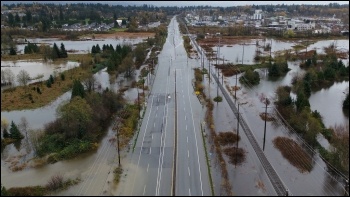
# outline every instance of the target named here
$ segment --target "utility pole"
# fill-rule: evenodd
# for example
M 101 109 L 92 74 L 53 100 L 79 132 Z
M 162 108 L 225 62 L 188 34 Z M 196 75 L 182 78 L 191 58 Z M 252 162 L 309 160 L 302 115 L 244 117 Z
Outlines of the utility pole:
M 211 66 L 210 68 L 211 63 L 208 59 L 209 63 L 209 83 L 210 85 L 210 80 L 211 76 L 210 78 Z
M 264 115 L 265 118 L 264 131 L 263 146 L 263 150 L 264 152 L 265 145 L 266 131 L 266 127 L 267 113 L 267 106 L 269 103 L 269 101 L 266 97 L 265 100 L 265 106 L 266 104 L 265 109 L 265 117 Z
M 244 53 L 244 47 L 245 43 L 243 43 L 243 47 L 242 60 L 242 64 L 243 66 Z
M 117 146 L 118 156 L 118 160 L 119 168 L 121 166 L 120 161 L 120 149 L 119 134 L 119 119 L 118 121 L 117 125 L 118 123 L 117 128 Z
M 235 92 L 235 103 L 237 99 L 236 95 L 237 87 L 237 77 L 238 79 L 237 74 L 238 74 L 236 70 L 236 79 Z
M 119 167 L 121 166 L 120 161 L 120 150 L 119 135 L 119 131 L 120 121 L 120 117 L 117 117 L 117 118 L 114 123 L 114 125 L 112 129 L 113 131 L 114 129 L 117 133 L 117 145 L 118 157 L 118 161 Z
M 203 54 L 203 50 L 201 50 L 201 62 L 202 68 L 202 72 L 203 74 L 204 64 L 204 60 L 203 62 L 204 59 Z
M 239 139 L 238 141 L 239 135 L 239 115 L 240 117 L 239 110 L 239 104 L 238 102 L 238 106 L 237 121 L 237 138 L 236 153 L 236 157 L 235 168 L 237 164 L 237 157 L 238 153 L 237 155 L 238 147 L 238 143 Z
M 223 72 L 222 74 L 222 86 L 223 84 Z M 224 55 L 223 57 L 223 67 L 224 65 Z
M 272 38 L 271 40 L 270 44 L 271 42 L 270 47 L 270 61 L 271 63 L 271 58 L 272 58 L 271 54 L 272 46 Z
M 188 54 L 187 56 L 187 68 L 188 66 Z
M 219 70 L 217 66 L 217 73 L 218 73 L 218 83 L 217 83 L 217 98 L 218 98 L 218 89 L 219 89 Z M 217 101 L 217 104 L 218 104 L 218 101 Z M 218 99 L 217 100 L 218 100 Z
M 140 110 L 141 112 L 140 108 L 140 104 L 139 95 L 138 86 L 137 89 L 138 97 L 137 95 L 138 101 L 138 108 L 139 110 L 138 117 L 140 120 Z

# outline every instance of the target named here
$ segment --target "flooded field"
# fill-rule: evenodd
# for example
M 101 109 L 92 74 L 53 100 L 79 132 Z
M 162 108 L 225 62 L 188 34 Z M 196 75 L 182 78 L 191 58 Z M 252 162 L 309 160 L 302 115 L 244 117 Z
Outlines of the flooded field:
M 82 41 L 73 41 L 61 40 L 56 38 L 48 39 L 28 39 L 29 42 L 34 43 L 39 43 L 36 45 L 40 46 L 41 43 L 50 45 L 52 47 L 55 42 L 58 47 L 62 46 L 61 45 L 61 43 L 63 43 L 68 53 L 85 54 L 90 52 L 92 48 L 93 45 L 99 45 L 102 50 L 102 45 L 110 45 L 110 44 L 115 48 L 118 44 L 121 45 L 133 45 L 142 42 L 144 38 L 138 38 L 134 39 L 128 38 L 111 38 L 101 39 Z M 27 45 L 22 44 L 17 46 L 17 48 L 23 55 L 24 53 L 24 47 Z

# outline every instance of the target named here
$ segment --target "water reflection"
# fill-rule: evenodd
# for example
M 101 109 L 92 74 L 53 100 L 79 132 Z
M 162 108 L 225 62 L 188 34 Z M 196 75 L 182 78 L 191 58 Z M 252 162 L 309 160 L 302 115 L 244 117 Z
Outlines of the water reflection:
M 139 37 L 141 38 L 130 39 L 132 38 L 124 38 L 112 39 L 112 38 L 100 40 L 89 40 L 79 41 L 61 40 L 57 38 L 45 39 L 27 39 L 29 42 L 34 43 L 43 43 L 48 44 L 52 47 L 55 42 L 58 47 L 63 43 L 65 47 L 69 54 L 70 53 L 85 54 L 91 51 L 93 45 L 97 45 L 97 44 L 102 48 L 103 45 L 110 45 L 110 44 L 115 48 L 118 44 L 121 45 L 132 45 L 137 44 L 143 41 L 144 38 Z M 23 54 L 24 52 L 24 47 L 27 46 L 23 44 L 21 45 L 17 45 L 18 50 Z
M 16 77 L 18 73 L 22 70 L 24 70 L 28 72 L 30 77 L 33 78 L 37 77 L 38 75 L 42 75 L 44 76 L 40 79 L 32 80 L 28 83 L 32 83 L 40 81 L 44 81 L 48 79 L 50 75 L 54 75 L 54 73 L 60 73 L 66 70 L 68 70 L 79 66 L 79 63 L 70 61 L 57 63 L 50 62 L 48 61 L 46 62 L 42 60 L 40 61 L 28 61 L 22 60 L 20 61 L 1 61 L 1 70 L 8 69 L 10 69 Z M 15 80 L 13 85 L 17 86 L 18 84 L 17 80 Z
M 254 56 L 257 50 L 263 53 L 264 56 L 269 56 L 270 51 L 264 51 L 262 47 L 269 44 L 271 46 L 271 56 L 274 57 L 277 51 L 290 50 L 294 52 L 293 46 L 298 45 L 300 41 L 281 41 L 273 39 L 265 39 L 267 40 L 259 39 L 252 39 L 243 41 L 239 44 L 229 45 L 225 45 L 220 47 L 219 62 L 221 63 L 223 57 L 227 61 L 236 64 L 242 64 L 242 58 L 243 60 L 243 64 L 251 65 L 257 63 L 254 59 Z M 308 50 L 316 49 L 318 54 L 324 54 L 324 47 L 328 47 L 329 45 L 334 43 L 337 50 L 344 52 L 349 52 L 349 40 L 321 40 L 309 45 Z M 217 45 L 211 49 L 216 52 L 218 51 Z M 346 66 L 349 60 L 343 60 Z M 256 44 L 258 41 L 258 47 Z M 305 49 L 299 51 L 305 51 Z
M 346 96 L 343 92 L 346 92 L 349 87 L 349 81 L 344 81 L 342 82 L 335 82 L 332 86 L 328 88 L 324 88 L 319 91 L 312 93 L 309 99 L 311 109 L 316 110 L 321 114 L 323 118 L 323 122 L 327 128 L 331 126 L 338 125 L 343 125 L 349 122 L 349 117 L 345 116 L 342 110 L 342 104 Z

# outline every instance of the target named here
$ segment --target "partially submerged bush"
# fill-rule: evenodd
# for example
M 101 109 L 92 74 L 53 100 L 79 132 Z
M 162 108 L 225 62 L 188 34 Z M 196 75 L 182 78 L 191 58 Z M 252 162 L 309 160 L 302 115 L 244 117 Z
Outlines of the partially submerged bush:
M 223 146 L 227 145 L 231 145 L 235 143 L 240 140 L 240 136 L 239 136 L 231 131 L 227 131 L 229 132 L 220 132 L 216 137 L 219 142 L 220 145 Z

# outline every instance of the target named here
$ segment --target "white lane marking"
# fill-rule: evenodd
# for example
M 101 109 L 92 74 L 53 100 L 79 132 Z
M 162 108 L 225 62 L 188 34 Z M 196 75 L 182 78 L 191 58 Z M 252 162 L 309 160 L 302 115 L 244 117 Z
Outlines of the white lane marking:
M 168 113 L 168 107 L 169 106 L 165 105 L 164 110 L 165 117 L 163 117 L 163 122 L 165 119 L 165 123 L 164 132 L 162 132 L 161 137 L 160 155 L 161 160 L 162 160 L 160 165 L 158 167 L 157 183 L 156 190 L 156 195 L 159 196 L 160 185 L 161 183 L 162 173 L 164 157 L 164 150 L 166 136 L 166 132 L 167 120 L 166 118 Z M 170 93 L 169 92 L 169 77 L 167 80 L 166 90 L 166 94 Z M 165 132 L 164 139 L 163 141 L 163 135 Z M 160 167 L 160 171 L 159 173 L 159 169 Z M 163 129 L 162 127 L 161 129 Z M 162 148 L 163 150 L 161 150 Z M 158 178 L 159 176 L 159 180 Z
M 191 196 L 191 192 L 189 187 L 189 196 Z
M 187 124 L 186 126 L 186 132 L 187 130 Z
M 188 166 L 188 173 L 190 177 L 190 170 Z
M 148 114 L 148 118 L 146 124 L 146 126 L 142 142 L 139 154 L 139 155 L 136 171 L 134 177 L 133 184 L 131 188 L 132 189 L 131 193 L 131 197 L 134 190 L 133 188 L 134 188 L 135 181 L 138 168 L 140 160 L 141 153 L 144 141 L 145 136 L 147 129 L 147 128 L 149 121 L 150 115 L 152 110 L 152 106 L 154 98 L 155 97 L 153 97 L 151 105 L 150 113 Z
M 189 157 L 189 149 L 188 151 L 188 159 Z
M 155 126 L 155 121 L 154 123 L 154 128 Z
M 147 171 L 148 172 L 149 167 L 149 163 L 148 162 Z
M 153 134 L 151 134 L 151 137 L 153 141 Z
M 198 167 L 199 171 L 200 178 L 201 190 L 201 194 L 203 197 L 203 186 L 201 172 L 201 168 L 199 160 L 199 157 L 198 148 L 196 134 L 194 120 L 193 116 L 193 112 L 191 103 L 190 98 L 189 88 L 187 89 L 188 91 L 188 98 L 189 100 L 191 113 L 192 117 L 193 127 L 193 131 L 195 135 L 196 148 L 197 156 L 197 160 L 199 168 Z M 189 83 L 190 79 L 189 81 L 189 75 L 187 75 L 188 77 L 187 79 Z
M 151 154 L 151 146 L 150 149 L 150 153 L 148 154 Z
M 145 186 L 144 184 L 143 197 L 145 194 L 146 184 Z

